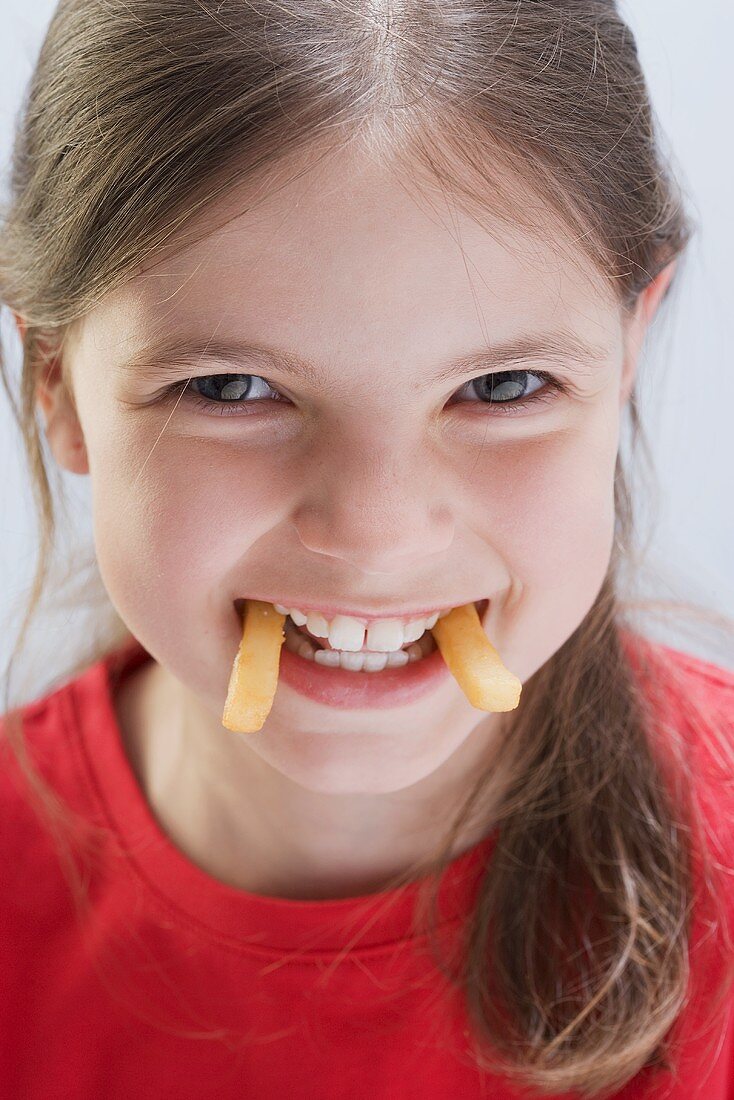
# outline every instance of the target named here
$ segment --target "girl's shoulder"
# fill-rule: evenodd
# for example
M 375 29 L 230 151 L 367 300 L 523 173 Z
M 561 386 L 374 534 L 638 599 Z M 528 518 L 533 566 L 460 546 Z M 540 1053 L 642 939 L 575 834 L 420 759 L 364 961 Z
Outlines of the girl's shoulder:
M 642 668 L 646 697 L 660 720 L 659 728 L 665 738 L 673 738 L 686 762 L 689 785 L 696 798 L 715 857 L 726 869 L 727 887 L 734 920 L 734 671 L 716 663 L 664 644 L 642 639 L 632 666 Z
M 13 794 L 24 797 L 28 792 L 28 776 L 30 768 L 44 780 L 53 784 L 60 794 L 67 793 L 78 773 L 79 751 L 70 716 L 70 696 L 83 678 L 81 674 L 78 678 L 50 691 L 42 697 L 22 705 L 13 714 L 0 717 L 0 801 L 6 811 L 15 800 Z M 18 731 L 17 718 L 22 720 L 22 728 Z M 28 767 L 24 767 L 22 758 L 26 758 Z
M 104 746 L 119 736 L 112 696 L 112 680 L 151 659 L 140 643 L 132 640 L 79 668 L 78 672 L 62 676 L 40 696 L 19 707 L 17 712 L 22 722 L 22 738 L 15 733 L 15 720 L 11 737 L 9 715 L 0 716 L 0 805 L 12 799 L 11 788 L 20 786 L 27 793 L 26 770 L 19 765 L 17 746 L 28 756 L 30 766 L 56 789 L 60 797 L 83 813 L 94 796 L 94 783 L 89 764 L 90 753 L 104 752 Z
M 694 712 L 698 717 L 710 716 L 732 726 L 734 722 L 734 670 L 670 645 L 628 632 L 622 632 L 625 649 L 645 695 L 649 697 L 650 702 L 665 709 L 668 717 L 685 725 Z
M 702 803 L 716 819 L 721 834 L 730 833 L 732 856 L 734 860 L 734 671 L 717 663 L 659 642 L 652 642 L 637 635 L 628 640 L 631 662 L 656 732 L 664 743 L 673 743 L 687 763 L 690 779 Z
M 78 706 L 91 686 L 90 676 L 101 690 L 100 668 L 95 666 L 34 700 L 20 706 L 13 714 L 0 717 L 0 876 L 5 898 L 24 898 L 29 908 L 37 894 L 46 895 L 59 889 L 58 850 L 50 826 L 55 816 L 66 824 L 67 835 L 82 839 L 89 823 L 100 823 L 99 803 L 94 794 L 78 722 Z M 15 716 L 22 719 L 22 734 L 18 736 Z M 37 776 L 44 788 L 38 789 Z
M 715 701 L 730 706 L 734 701 L 734 670 L 682 651 L 658 643 L 657 647 L 662 657 L 670 662 L 671 666 L 679 671 L 681 677 L 688 682 L 701 687 Z

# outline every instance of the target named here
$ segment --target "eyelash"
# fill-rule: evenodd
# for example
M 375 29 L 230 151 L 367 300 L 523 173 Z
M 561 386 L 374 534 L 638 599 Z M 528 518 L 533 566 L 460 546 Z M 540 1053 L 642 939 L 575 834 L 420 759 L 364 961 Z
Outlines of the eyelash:
M 553 402 L 557 395 L 568 393 L 568 387 L 558 378 L 546 371 L 508 370 L 481 376 L 471 380 L 460 388 L 459 392 L 466 387 L 487 378 L 501 379 L 503 375 L 530 375 L 539 379 L 546 384 L 529 396 L 492 404 L 487 401 L 467 402 L 471 404 L 477 404 L 483 409 L 501 410 L 499 415 L 511 415 L 532 405 Z M 198 376 L 183 383 L 179 381 L 166 388 L 162 394 L 163 400 L 177 390 L 183 395 L 188 397 L 196 407 L 221 416 L 242 415 L 241 410 L 246 410 L 244 415 L 251 415 L 250 407 L 257 405 L 269 400 L 276 403 L 283 399 L 279 396 L 275 398 L 250 400 L 242 398 L 228 402 L 217 402 L 199 396 L 188 390 L 192 382 L 217 377 L 246 378 L 259 379 L 276 392 L 262 376 L 242 374 L 218 375 Z M 492 384 L 499 385 L 499 381 Z

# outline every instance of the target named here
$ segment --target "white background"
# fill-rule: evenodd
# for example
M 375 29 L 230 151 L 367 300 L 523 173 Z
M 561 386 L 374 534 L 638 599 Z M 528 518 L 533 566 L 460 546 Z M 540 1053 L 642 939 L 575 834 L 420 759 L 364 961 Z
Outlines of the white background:
M 685 598 L 734 617 L 734 425 L 734 366 L 730 338 L 734 282 L 734 232 L 731 205 L 733 165 L 731 141 L 734 5 L 728 0 L 702 0 L 694 5 L 682 0 L 626 0 L 621 9 L 635 34 L 666 151 L 673 150 L 675 167 L 698 229 L 674 297 L 661 312 L 648 337 L 641 367 L 639 390 L 643 418 L 651 443 L 660 485 L 656 514 L 644 504 L 647 527 L 655 515 L 640 592 L 646 596 Z M 31 492 L 17 436 L 4 395 L 0 393 L 0 577 L 0 688 L 34 565 L 36 534 Z M 6 196 L 11 138 L 21 100 L 55 2 L 51 0 L 0 0 L 0 194 Z M 32 666 L 25 688 L 14 687 L 14 702 L 39 696 L 73 655 L 89 640 L 96 617 L 82 608 L 44 619 L 31 647 Z M 91 555 L 91 529 L 88 478 L 62 474 L 73 502 L 70 530 L 78 561 Z M 730 643 L 681 636 L 676 627 L 659 620 L 646 626 L 648 635 L 734 668 Z M 17 372 L 20 345 L 8 310 L 3 307 L 1 332 L 6 359 Z

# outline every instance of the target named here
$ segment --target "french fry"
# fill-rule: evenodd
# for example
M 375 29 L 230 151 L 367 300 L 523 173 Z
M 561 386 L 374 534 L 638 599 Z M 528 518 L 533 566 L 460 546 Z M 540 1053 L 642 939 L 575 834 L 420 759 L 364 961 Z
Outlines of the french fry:
M 475 605 L 471 603 L 453 609 L 449 614 L 437 620 L 431 631 L 445 662 L 472 706 L 482 710 L 497 712 L 513 711 L 518 705 L 522 688 L 522 682 L 504 666 L 497 651 L 492 645 L 485 634 Z
M 272 604 L 256 600 L 245 600 L 242 638 L 232 668 L 222 721 L 224 727 L 235 732 L 252 733 L 261 729 L 272 707 L 278 683 L 280 653 L 285 637 L 284 625 L 286 616 L 278 613 Z

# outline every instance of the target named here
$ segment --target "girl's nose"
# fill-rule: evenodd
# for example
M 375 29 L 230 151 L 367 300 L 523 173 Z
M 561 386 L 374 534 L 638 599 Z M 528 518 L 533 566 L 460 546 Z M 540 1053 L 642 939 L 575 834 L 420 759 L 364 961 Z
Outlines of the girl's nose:
M 441 497 L 436 478 L 432 479 L 425 461 L 385 447 L 369 452 L 363 447 L 358 452 L 346 446 L 340 451 L 332 450 L 328 459 L 318 463 L 314 472 L 304 471 L 305 491 L 291 519 L 303 545 L 312 552 L 346 561 L 364 573 L 404 573 L 427 558 L 447 551 L 455 535 L 453 511 Z

